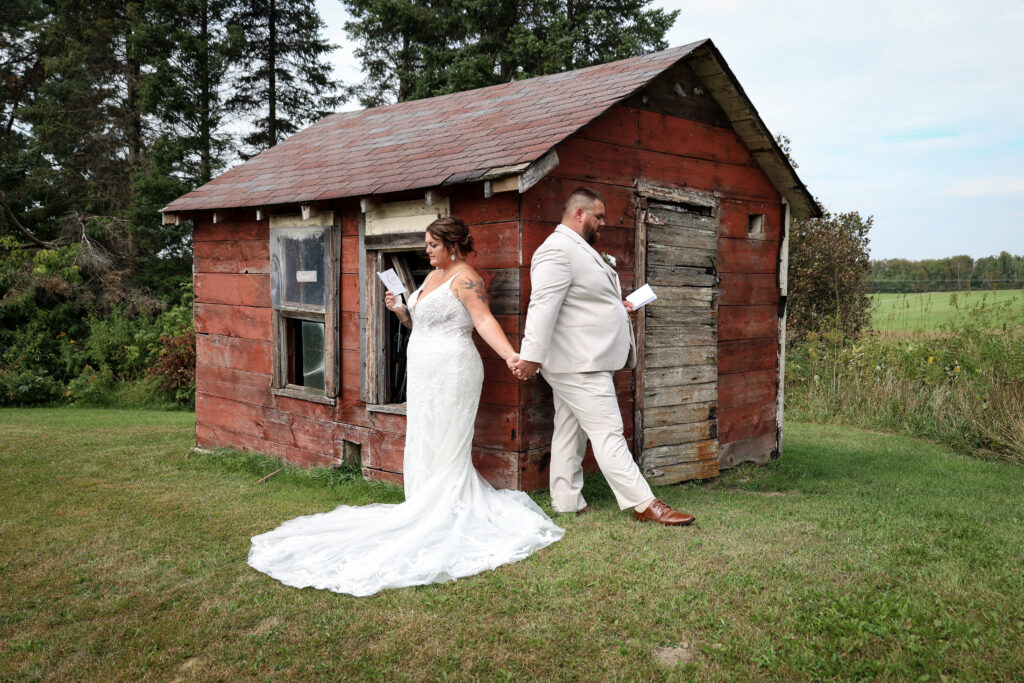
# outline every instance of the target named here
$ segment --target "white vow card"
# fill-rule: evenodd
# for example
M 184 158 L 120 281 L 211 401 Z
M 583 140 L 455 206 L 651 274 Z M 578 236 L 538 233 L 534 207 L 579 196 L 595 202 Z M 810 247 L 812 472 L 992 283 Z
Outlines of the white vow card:
M 405 293 L 406 290 L 400 279 L 394 269 L 392 268 L 382 272 L 376 273 L 385 285 L 387 290 L 397 295 L 400 294 Z
M 635 311 L 639 309 L 651 302 L 657 299 L 657 295 L 653 291 L 649 284 L 645 284 L 626 297 L 626 300 L 632 303 Z

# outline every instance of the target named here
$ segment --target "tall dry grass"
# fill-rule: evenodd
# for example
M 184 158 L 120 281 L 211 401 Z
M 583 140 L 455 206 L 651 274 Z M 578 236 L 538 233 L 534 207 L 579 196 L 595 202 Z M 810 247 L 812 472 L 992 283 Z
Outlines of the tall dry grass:
M 787 350 L 787 418 L 826 423 L 844 423 L 932 438 L 971 453 L 1024 463 L 1024 319 L 1006 308 L 988 306 L 977 308 L 934 331 L 867 334 L 853 341 L 836 334 L 810 335 L 806 341 Z

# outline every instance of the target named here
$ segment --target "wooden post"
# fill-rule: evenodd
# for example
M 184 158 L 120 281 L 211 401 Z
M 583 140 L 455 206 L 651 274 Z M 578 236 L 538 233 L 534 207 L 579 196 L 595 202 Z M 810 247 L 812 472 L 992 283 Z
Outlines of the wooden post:
M 788 257 L 791 221 L 791 212 L 789 202 L 783 197 L 782 202 L 783 210 L 782 235 L 778 265 L 778 282 L 780 293 L 779 342 L 778 355 L 778 381 L 776 415 L 776 452 L 781 455 L 783 447 L 786 345 L 787 306 L 786 308 L 788 288 Z

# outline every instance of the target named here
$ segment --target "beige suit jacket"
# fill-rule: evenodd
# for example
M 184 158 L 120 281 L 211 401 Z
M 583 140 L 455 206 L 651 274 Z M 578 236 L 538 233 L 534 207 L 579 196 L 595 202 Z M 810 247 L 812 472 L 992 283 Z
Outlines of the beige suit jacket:
M 583 238 L 569 227 L 559 224 L 534 254 L 531 265 L 531 280 L 532 288 L 520 358 L 541 364 L 543 370 L 557 373 L 611 371 L 636 365 L 635 340 L 627 311 L 622 303 L 620 282 L 616 273 Z

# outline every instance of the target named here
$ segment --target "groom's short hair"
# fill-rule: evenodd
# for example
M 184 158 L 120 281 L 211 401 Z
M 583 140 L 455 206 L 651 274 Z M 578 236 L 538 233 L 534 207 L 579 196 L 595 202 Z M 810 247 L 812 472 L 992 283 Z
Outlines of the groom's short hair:
M 578 187 L 569 194 L 563 207 L 563 217 L 575 210 L 577 206 L 590 210 L 593 206 L 595 201 L 600 201 L 603 205 L 605 202 L 604 197 L 598 192 L 588 187 Z

